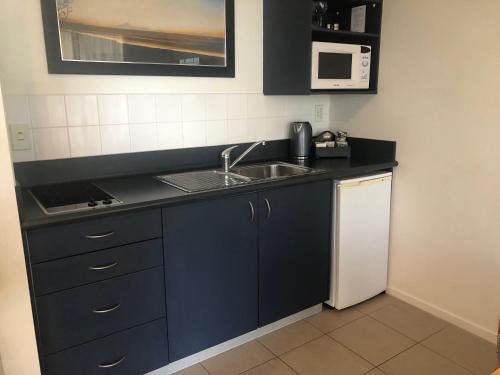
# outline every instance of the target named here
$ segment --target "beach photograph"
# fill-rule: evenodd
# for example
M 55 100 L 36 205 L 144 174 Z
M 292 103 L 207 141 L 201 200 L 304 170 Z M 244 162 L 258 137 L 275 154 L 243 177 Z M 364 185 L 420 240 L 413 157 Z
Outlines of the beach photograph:
M 225 0 L 138 0 L 56 0 L 62 61 L 69 61 L 184 65 L 196 65 L 222 67 L 226 66 L 226 27 Z

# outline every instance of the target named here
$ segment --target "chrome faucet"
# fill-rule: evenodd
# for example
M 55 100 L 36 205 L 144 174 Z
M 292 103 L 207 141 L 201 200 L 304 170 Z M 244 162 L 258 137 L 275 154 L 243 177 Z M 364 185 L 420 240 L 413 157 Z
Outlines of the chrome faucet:
M 235 166 L 255 148 L 260 145 L 264 146 L 266 145 L 266 141 L 258 141 L 253 144 L 245 151 L 233 162 L 231 164 L 231 151 L 240 146 L 233 146 L 226 149 L 221 153 L 221 156 L 224 168 L 224 172 L 227 173 Z

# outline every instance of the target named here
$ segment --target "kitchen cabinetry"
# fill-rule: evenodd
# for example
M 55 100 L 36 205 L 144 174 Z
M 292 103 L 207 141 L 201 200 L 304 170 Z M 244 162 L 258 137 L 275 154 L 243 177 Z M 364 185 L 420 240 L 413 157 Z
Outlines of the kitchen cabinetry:
M 331 181 L 322 181 L 266 191 L 259 194 L 259 209 L 260 213 L 259 236 L 259 325 L 263 326 L 327 300 L 329 295 L 331 188 Z
M 312 18 L 313 4 L 312 0 L 264 0 L 264 64 L 263 68 L 264 76 L 263 86 L 265 95 L 299 95 L 322 94 L 376 94 L 378 89 L 380 45 L 383 0 L 327 0 L 328 11 L 324 18 L 324 25 L 338 23 L 340 30 L 332 30 L 312 25 Z M 369 89 L 329 90 L 311 90 L 311 57 L 313 41 L 352 44 L 370 45 L 372 50 Z M 364 33 L 351 31 L 351 8 L 357 6 L 366 6 L 366 25 Z
M 44 375 L 89 374 L 138 374 L 147 372 L 244 334 L 322 302 L 328 298 L 331 198 L 331 180 L 325 180 L 180 204 L 168 207 L 123 214 L 30 230 L 26 234 L 32 295 L 41 363 Z
M 258 239 L 257 194 L 249 194 L 240 196 L 218 199 L 163 209 L 166 292 L 170 359 L 174 361 L 248 332 L 257 328 L 257 291 L 257 257 Z

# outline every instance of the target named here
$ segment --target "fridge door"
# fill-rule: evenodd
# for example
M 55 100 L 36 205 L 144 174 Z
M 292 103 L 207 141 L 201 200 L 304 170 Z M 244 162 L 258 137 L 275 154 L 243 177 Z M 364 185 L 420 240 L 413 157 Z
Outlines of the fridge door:
M 392 172 L 363 178 L 339 181 L 335 185 L 335 200 L 334 241 L 335 289 L 334 296 L 336 309 L 343 309 L 369 299 L 386 290 L 387 286 L 388 258 L 392 176 Z

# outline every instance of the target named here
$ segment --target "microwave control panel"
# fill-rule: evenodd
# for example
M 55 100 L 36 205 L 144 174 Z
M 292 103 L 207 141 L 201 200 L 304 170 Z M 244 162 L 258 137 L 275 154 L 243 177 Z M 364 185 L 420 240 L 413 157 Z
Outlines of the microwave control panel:
M 371 52 L 371 48 L 367 46 L 362 46 L 361 48 L 360 75 L 360 81 L 363 82 L 368 82 L 370 79 Z

